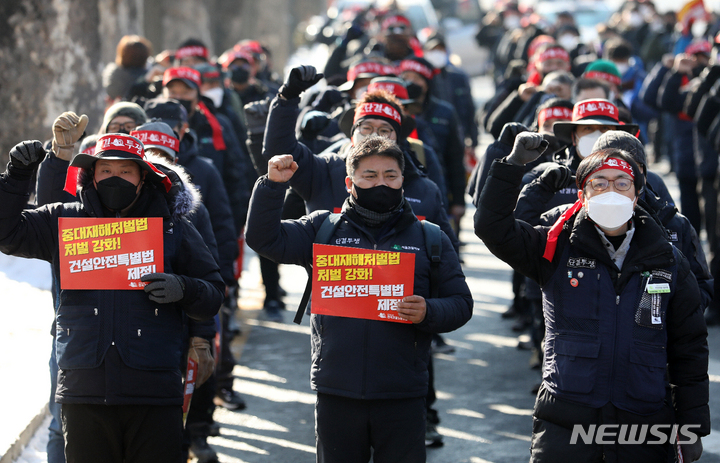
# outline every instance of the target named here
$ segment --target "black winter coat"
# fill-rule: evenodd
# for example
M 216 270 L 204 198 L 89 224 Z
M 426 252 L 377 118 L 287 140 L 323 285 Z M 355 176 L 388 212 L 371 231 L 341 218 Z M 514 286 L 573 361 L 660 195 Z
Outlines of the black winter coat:
M 160 304 L 150 301 L 144 291 L 88 290 L 60 290 L 57 305 L 56 340 L 59 371 L 56 399 L 61 403 L 181 405 L 183 390 L 180 369 L 182 358 L 183 314 L 198 320 L 209 319 L 216 314 L 223 299 L 224 286 L 215 261 L 195 228 L 185 219 L 174 220 L 164 192 L 147 183 L 127 217 L 162 217 L 164 224 L 164 272 L 179 275 L 185 287 L 183 299 L 176 303 Z M 46 260 L 51 263 L 55 285 L 60 288 L 59 269 L 58 217 L 106 217 L 109 211 L 103 209 L 88 174 L 81 182 L 80 202 L 66 204 L 56 203 L 33 209 L 25 209 L 33 171 L 11 167 L 0 178 L 0 251 L 9 255 Z
M 464 192 L 466 184 L 465 179 L 464 156 L 464 135 L 456 112 L 451 104 L 433 97 L 429 95 L 429 99 L 418 119 L 424 120 L 429 126 L 434 136 L 436 143 L 433 147 L 441 162 L 450 205 L 465 205 Z
M 394 226 L 376 239 L 348 203 L 343 206 L 342 221 L 329 243 L 336 245 L 353 241 L 351 247 L 382 250 L 394 250 L 398 244 L 407 252 L 415 253 L 414 294 L 426 298 L 427 312 L 425 320 L 416 325 L 312 314 L 311 319 L 312 364 L 311 371 L 311 387 L 319 392 L 360 399 L 388 399 L 426 396 L 427 391 L 431 333 L 455 331 L 471 318 L 473 301 L 455 252 L 447 236 L 443 234 L 440 270 L 439 298 L 430 298 L 430 264 L 425 247 L 425 240 L 422 226 L 405 202 L 405 207 Z M 256 184 L 251 202 L 246 236 L 248 245 L 260 254 L 274 261 L 300 265 L 308 269 L 312 267 L 313 245 L 317 233 L 329 212 L 317 211 L 300 219 L 281 221 L 283 203 L 288 185 L 269 181 L 266 177 L 261 177 Z
M 192 182 L 198 189 L 209 214 L 218 249 L 219 261 L 222 276 L 227 285 L 231 285 L 234 279 L 233 264 L 239 253 L 237 237 L 238 233 L 235 227 L 229 199 L 220 174 L 218 170 L 210 160 L 199 155 L 194 132 L 190 131 L 182 139 L 177 161 L 188 173 Z
M 629 401 L 627 394 L 642 389 L 641 371 L 656 378 L 666 370 L 652 359 L 666 359 L 668 376 L 677 424 L 699 424 L 698 436 L 708 435 L 710 428 L 708 397 L 708 359 L 707 334 L 698 286 L 686 260 L 664 237 L 664 231 L 640 208 L 636 208 L 635 233 L 621 270 L 612 262 L 593 225 L 582 209 L 567 221 L 558 236 L 557 247 L 551 261 L 542 257 L 545 251 L 548 227 L 533 227 L 513 216 L 523 172 L 523 168 L 501 161 L 495 161 L 475 216 L 475 232 L 495 255 L 543 287 L 547 331 L 544 376 L 548 388 L 571 401 L 596 407 L 609 401 L 624 410 L 649 415 L 649 408 L 662 407 L 664 394 L 655 390 L 652 397 L 660 403 Z M 636 339 L 643 319 L 630 320 L 638 325 L 638 330 L 629 330 L 627 324 L 610 331 L 605 328 L 608 317 L 627 320 L 627 310 L 634 310 L 645 292 L 642 284 L 634 283 L 655 274 L 658 268 L 672 268 L 671 293 L 662 296 L 663 310 L 660 336 L 654 336 L 653 341 L 664 338 L 666 342 L 659 351 L 653 346 L 644 346 Z M 588 372 L 576 370 L 575 376 L 564 376 L 568 384 L 554 383 L 560 363 L 575 358 L 579 359 L 577 368 L 588 366 L 592 359 L 608 357 L 613 359 L 610 364 L 602 362 L 592 374 L 603 379 L 591 389 L 579 384 Z M 600 331 L 593 336 L 584 332 L 595 326 L 587 322 L 563 328 L 560 310 L 574 304 L 587 314 L 586 318 L 599 320 Z M 581 299 L 569 295 L 569 288 L 578 287 L 593 290 L 596 286 L 607 288 L 604 292 Z M 579 279 L 578 267 L 591 275 L 599 269 L 597 282 L 591 277 L 574 283 L 564 274 L 572 271 Z M 564 262 L 568 249 L 572 252 L 581 252 L 593 261 Z M 609 311 L 596 307 L 598 301 L 612 300 L 619 307 Z M 630 363 L 636 363 L 628 370 L 616 367 L 627 364 L 627 349 L 622 346 L 627 345 L 631 348 Z M 633 352 L 642 354 L 643 349 L 653 349 L 645 358 L 633 358 Z M 611 285 L 601 285 L 600 274 L 610 277 Z M 582 336 L 571 337 L 573 330 L 583 331 Z M 584 317 L 571 312 L 564 317 Z M 564 338 L 562 345 L 556 339 Z
M 195 132 L 198 154 L 211 160 L 221 175 L 229 199 L 236 231 L 243 230 L 252 183 L 256 177 L 246 146 L 240 144 L 230 122 L 224 115 L 216 113 L 215 116 L 222 129 L 222 136 L 226 146 L 226 150 L 216 150 L 213 144 L 213 131 L 206 117 L 198 109 L 189 119 L 190 128 Z

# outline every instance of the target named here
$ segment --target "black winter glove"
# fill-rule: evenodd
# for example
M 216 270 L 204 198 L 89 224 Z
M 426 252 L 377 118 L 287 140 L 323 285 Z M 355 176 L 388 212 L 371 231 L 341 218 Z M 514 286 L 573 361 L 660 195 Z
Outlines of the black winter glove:
M 335 88 L 329 88 L 324 91 L 320 97 L 313 105 L 316 110 L 330 113 L 334 107 L 344 99 L 343 93 Z
M 144 291 L 149 294 L 149 299 L 158 303 L 170 303 L 182 300 L 185 292 L 185 288 L 183 280 L 178 275 L 163 273 L 151 273 L 141 277 L 142 282 L 152 281 L 144 287 Z
M 679 444 L 683 455 L 683 461 L 688 462 L 693 462 L 699 460 L 703 452 L 703 447 L 702 442 L 700 437 L 698 437 L 696 442 L 692 444 Z
M 331 119 L 326 113 L 319 111 L 309 111 L 304 115 L 301 125 L 301 130 L 303 137 L 307 140 L 312 140 L 316 138 L 318 134 L 329 126 Z
M 552 192 L 557 192 L 571 185 L 575 180 L 570 169 L 564 165 L 558 164 L 545 170 L 540 176 L 538 180 L 546 185 Z
M 314 85 L 321 80 L 325 76 L 321 73 L 318 74 L 315 66 L 303 65 L 292 69 L 286 81 L 280 89 L 279 94 L 286 99 L 290 99 L 299 97 L 301 93 Z
M 364 31 L 362 27 L 362 18 L 360 17 L 354 20 L 352 24 L 348 29 L 342 42 L 346 44 L 352 40 L 360 38 L 364 35 Z M 360 21 L 357 20 L 360 19 Z
M 24 141 L 17 144 L 11 149 L 9 153 L 12 166 L 19 169 L 31 170 L 35 170 L 45 157 L 46 156 L 46 152 L 41 142 L 37 140 L 30 141 Z
M 506 159 L 509 162 L 514 165 L 523 166 L 537 159 L 545 150 L 549 145 L 540 134 L 531 132 L 524 132 L 517 135 L 514 142 L 513 149 Z
M 249 103 L 244 106 L 244 110 L 247 122 L 247 130 L 249 135 L 259 134 L 263 134 L 265 131 L 268 114 L 269 112 L 270 98 L 265 99 Z
M 498 140 L 502 143 L 512 147 L 514 144 L 515 139 L 519 133 L 531 131 L 526 126 L 520 123 L 516 122 L 511 122 L 504 125 Z

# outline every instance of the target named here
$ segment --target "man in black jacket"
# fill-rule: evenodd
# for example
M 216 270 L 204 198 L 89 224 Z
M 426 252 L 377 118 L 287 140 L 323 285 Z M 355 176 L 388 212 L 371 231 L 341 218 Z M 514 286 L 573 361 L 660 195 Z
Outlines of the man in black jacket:
M 346 155 L 353 146 L 374 133 L 385 136 L 399 144 L 405 154 L 404 173 L 404 193 L 413 206 L 415 213 L 440 226 L 451 239 L 456 250 L 459 246 L 456 236 L 449 224 L 439 186 L 420 171 L 413 163 L 418 161 L 403 136 L 409 120 L 404 114 L 396 98 L 387 92 L 380 90 L 365 94 L 354 110 L 346 113 L 341 119 L 340 125 L 351 139 L 340 141 L 319 155 L 315 155 L 306 147 L 297 141 L 293 128 L 296 122 L 300 94 L 316 83 L 322 78 L 312 66 L 301 66 L 294 69 L 276 97 L 271 104 L 264 141 L 263 156 L 267 159 L 279 154 L 292 154 L 300 169 L 290 182 L 293 189 L 305 200 L 308 211 L 339 209 L 347 197 L 347 191 L 344 184 Z
M 200 93 L 201 79 L 200 73 L 196 69 L 180 67 L 167 69 L 163 77 L 163 97 L 177 100 L 186 108 L 189 127 L 197 136 L 197 147 L 200 155 L 211 160 L 220 173 L 231 205 L 236 231 L 240 231 L 244 226 L 250 189 L 248 181 L 255 174 L 245 147 L 241 146 L 229 120 L 223 115 L 216 112 L 202 100 Z
M 55 338 L 59 370 L 56 400 L 62 404 L 63 430 L 66 442 L 65 451 L 68 462 L 126 461 L 175 463 L 179 461 L 181 447 L 183 388 L 180 370 L 183 315 L 199 320 L 212 318 L 222 302 L 224 286 L 215 261 L 195 228 L 185 219 L 176 220 L 170 208 L 170 180 L 146 160 L 140 140 L 123 134 L 108 134 L 99 138 L 94 155 L 78 154 L 70 165 L 80 168 L 78 196 L 80 202 L 66 204 L 56 203 L 33 209 L 25 209 L 32 175 L 46 154 L 40 142 L 24 142 L 11 149 L 8 170 L 0 176 L 0 250 L 8 254 L 51 261 L 54 280 L 59 288 Z M 159 217 L 163 219 L 163 273 L 147 273 L 139 279 L 147 284 L 143 290 L 66 289 L 60 271 L 59 219 L 68 217 L 87 218 L 136 218 Z
M 533 462 L 578 461 L 673 461 L 678 447 L 687 461 L 696 461 L 702 453 L 701 437 L 709 433 L 707 332 L 697 282 L 685 257 L 666 240 L 664 230 L 636 203 L 645 183 L 637 164 L 625 151 L 615 149 L 601 150 L 586 157 L 577 168 L 578 201 L 551 227 L 533 227 L 513 215 L 525 164 L 537 158 L 542 150 L 542 136 L 523 132 L 517 137 L 511 154 L 502 160 L 495 161 L 482 194 L 475 218 L 475 232 L 494 254 L 543 287 L 543 305 L 546 327 L 543 379 L 534 409 L 531 453 Z M 595 435 L 597 425 L 612 425 L 618 434 Z M 639 433 L 633 436 L 628 434 L 629 425 L 639 425 Z M 681 428 L 679 433 L 671 431 L 675 424 Z M 591 439 L 577 439 L 590 432 Z M 622 444 L 636 440 L 638 445 Z
M 317 462 L 368 462 L 372 448 L 374 461 L 411 462 L 425 461 L 425 397 L 427 392 L 431 334 L 455 330 L 465 324 L 472 315 L 472 298 L 450 240 L 443 233 L 437 297 L 431 297 L 430 261 L 427 255 L 423 226 L 416 218 L 402 192 L 404 155 L 394 142 L 373 135 L 352 149 L 347 158 L 346 186 L 350 194 L 343 207 L 339 224 L 330 238 L 329 244 L 382 251 L 402 249 L 415 254 L 413 293 L 396 300 L 396 315 L 411 324 L 313 313 L 311 317 L 312 354 L 311 385 L 318 393 L 316 409 L 316 432 Z M 247 242 L 257 252 L 277 261 L 311 267 L 313 260 L 313 241 L 330 212 L 317 211 L 298 220 L 280 221 L 288 181 L 299 167 L 291 155 L 274 156 L 268 163 L 268 175 L 259 179 L 254 190 L 248 219 Z M 345 299 L 337 307 L 350 309 L 356 299 Z
M 182 105 L 176 100 L 159 97 L 148 101 L 145 106 L 148 117 L 166 122 L 177 133 L 180 141 L 177 162 L 187 170 L 194 184 L 201 193 L 203 203 L 207 208 L 218 248 L 220 270 L 226 285 L 231 290 L 239 284 L 235 281 L 234 266 L 238 258 L 239 252 L 237 236 L 227 193 L 223 186 L 220 174 L 212 161 L 200 155 L 197 146 L 197 135 L 189 127 L 187 120 L 187 113 Z M 224 303 L 222 310 L 221 350 L 216 373 L 217 377 L 217 400 L 223 407 L 233 410 L 244 409 L 246 405 L 244 400 L 233 388 L 234 377 L 232 371 L 236 363 L 230 348 L 230 344 L 235 335 L 230 328 L 234 315 L 233 309 Z

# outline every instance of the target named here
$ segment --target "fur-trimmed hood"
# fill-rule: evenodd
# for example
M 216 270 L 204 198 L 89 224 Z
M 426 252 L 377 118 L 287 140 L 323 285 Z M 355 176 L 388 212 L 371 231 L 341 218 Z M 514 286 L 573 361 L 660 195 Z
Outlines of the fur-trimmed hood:
M 176 165 L 172 165 L 163 158 L 146 153 L 147 160 L 169 177 L 173 185 L 169 192 L 164 195 L 167 201 L 168 208 L 171 212 L 172 219 L 176 221 L 181 218 L 189 219 L 189 215 L 196 210 L 201 201 L 201 195 L 196 186 L 191 182 L 190 177 L 183 167 Z M 78 177 L 78 188 L 79 192 L 78 196 L 81 197 L 80 192 L 84 189 L 90 188 L 94 189 L 92 176 L 90 170 L 81 168 Z M 153 183 L 146 183 L 142 188 L 161 188 L 160 186 Z

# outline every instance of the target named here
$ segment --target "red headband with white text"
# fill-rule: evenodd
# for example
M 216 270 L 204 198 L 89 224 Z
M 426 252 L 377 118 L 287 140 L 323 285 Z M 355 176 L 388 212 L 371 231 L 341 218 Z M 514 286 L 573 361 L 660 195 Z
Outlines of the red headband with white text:
M 603 170 L 610 169 L 615 169 L 620 170 L 626 173 L 634 180 L 634 173 L 631 165 L 625 161 L 621 159 L 615 158 L 607 158 L 599 167 L 594 170 L 586 177 L 581 186 L 581 189 L 583 189 L 591 176 L 596 173 Z

